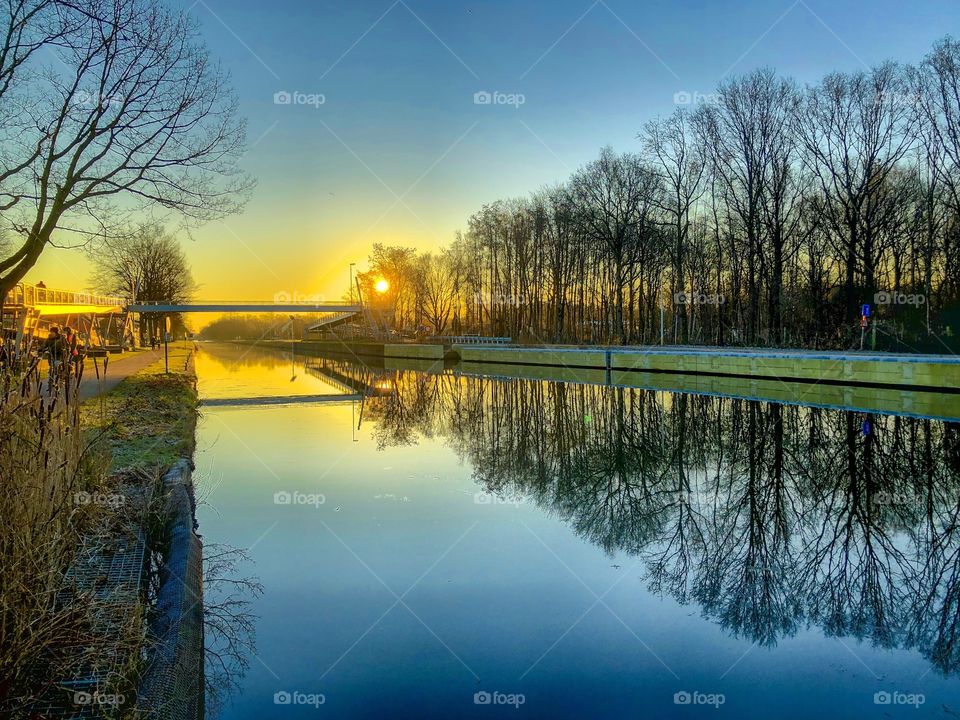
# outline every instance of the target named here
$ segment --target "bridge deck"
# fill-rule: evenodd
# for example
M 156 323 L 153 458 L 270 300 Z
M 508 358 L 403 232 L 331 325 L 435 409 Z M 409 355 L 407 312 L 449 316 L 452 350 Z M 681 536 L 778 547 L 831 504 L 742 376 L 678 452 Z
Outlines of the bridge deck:
M 362 310 L 361 306 L 342 302 L 303 303 L 293 302 L 239 301 L 209 301 L 200 303 L 171 304 L 157 303 L 135 303 L 128 306 L 129 311 L 144 313 L 331 313 L 358 313 Z

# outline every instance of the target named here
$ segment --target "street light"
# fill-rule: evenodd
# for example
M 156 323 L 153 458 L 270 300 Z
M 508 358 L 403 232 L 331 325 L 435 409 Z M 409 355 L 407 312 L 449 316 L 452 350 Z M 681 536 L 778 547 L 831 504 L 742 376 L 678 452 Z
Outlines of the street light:
M 350 303 L 353 304 L 353 291 L 354 287 L 353 276 L 353 269 L 356 264 L 354 261 L 349 264 L 349 293 Z

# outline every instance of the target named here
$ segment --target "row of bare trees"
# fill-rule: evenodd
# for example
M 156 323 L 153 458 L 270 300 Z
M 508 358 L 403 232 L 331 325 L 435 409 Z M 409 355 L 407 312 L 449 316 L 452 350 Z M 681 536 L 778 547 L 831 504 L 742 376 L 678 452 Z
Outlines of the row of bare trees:
M 189 16 L 155 0 L 4 0 L 0 5 L 0 298 L 21 280 L 49 244 L 80 246 L 98 238 L 110 238 L 138 212 L 160 210 L 176 211 L 181 217 L 202 221 L 234 211 L 243 202 L 252 183 L 236 167 L 246 137 L 226 75 L 210 58 Z
M 560 186 L 542 189 L 525 198 L 492 202 L 469 217 L 468 227 L 441 256 L 407 254 L 405 265 L 374 262 L 375 272 L 396 280 L 405 267 L 408 298 L 397 306 L 400 325 L 428 323 L 434 331 L 471 331 L 533 340 L 619 343 L 680 342 L 848 347 L 858 339 L 862 303 L 873 305 L 881 343 L 938 348 L 954 343 L 960 323 L 960 41 L 942 38 L 917 67 L 885 63 L 870 70 L 832 74 L 805 88 L 767 68 L 723 82 L 709 101 L 648 122 L 639 134 L 639 152 L 618 154 L 608 147 Z M 380 248 L 379 256 L 404 251 Z

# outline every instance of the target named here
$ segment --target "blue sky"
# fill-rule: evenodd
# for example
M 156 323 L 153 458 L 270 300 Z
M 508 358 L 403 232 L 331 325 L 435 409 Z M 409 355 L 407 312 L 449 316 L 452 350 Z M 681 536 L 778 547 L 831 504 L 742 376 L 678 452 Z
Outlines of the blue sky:
M 636 134 L 647 119 L 672 112 L 676 92 L 710 93 L 722 77 L 767 65 L 802 82 L 814 82 L 830 70 L 853 70 L 888 59 L 917 62 L 944 33 L 960 34 L 960 3 L 954 0 L 850 2 L 804 1 L 688 2 L 601 0 L 442 2 L 435 0 L 352 0 L 344 2 L 293 0 L 201 0 L 189 6 L 213 55 L 230 71 L 249 129 L 250 148 L 242 163 L 260 182 L 244 214 L 202 228 L 186 243 L 202 298 L 270 298 L 277 292 L 319 294 L 333 299 L 345 292 L 348 263 L 363 262 L 373 241 L 426 248 L 448 242 L 483 203 L 528 192 L 559 181 L 609 143 L 618 151 L 639 150 Z M 88 279 L 84 261 L 58 250 L 46 256 L 28 279 L 58 286 L 86 286 Z M 476 105 L 473 94 L 479 91 L 523 94 L 523 105 Z M 274 104 L 277 91 L 323 95 L 323 104 Z

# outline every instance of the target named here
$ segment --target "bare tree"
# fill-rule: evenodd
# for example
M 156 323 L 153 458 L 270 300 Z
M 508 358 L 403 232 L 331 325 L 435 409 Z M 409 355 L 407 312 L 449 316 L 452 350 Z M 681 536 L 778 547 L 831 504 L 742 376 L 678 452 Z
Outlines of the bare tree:
M 691 210 L 704 191 L 703 180 L 706 166 L 702 144 L 698 141 L 688 113 L 680 107 L 670 116 L 647 123 L 641 136 L 648 159 L 655 172 L 660 176 L 662 193 L 657 199 L 657 205 L 664 214 L 672 236 L 671 262 L 673 271 L 671 293 L 674 297 L 685 290 L 685 274 L 684 257 L 691 224 Z M 682 304 L 679 308 L 680 316 L 680 339 L 686 342 L 688 327 L 687 308 Z
M 856 278 L 859 270 L 862 275 L 867 295 L 871 296 L 876 290 L 875 270 L 877 257 L 875 242 L 878 229 L 875 201 L 888 176 L 910 148 L 915 114 L 904 100 L 909 92 L 903 70 L 892 63 L 886 63 L 868 72 L 830 74 L 817 86 L 808 88 L 797 127 L 806 165 L 817 181 L 826 201 L 823 205 L 825 220 L 831 227 L 836 250 L 844 256 L 844 293 L 846 322 L 853 322 L 857 316 Z
M 139 226 L 130 234 L 109 242 L 104 249 L 97 252 L 96 259 L 98 265 L 93 274 L 94 285 L 102 292 L 127 296 L 134 302 L 160 302 L 183 303 L 189 301 L 195 286 L 186 257 L 176 239 L 157 223 L 146 223 Z
M 85 241 L 104 234 L 113 210 L 131 211 L 148 205 L 176 211 L 199 222 L 235 211 L 251 184 L 236 166 L 245 136 L 244 125 L 236 116 L 236 103 L 224 73 L 209 58 L 189 17 L 154 0 L 94 0 L 79 5 L 55 3 L 56 42 L 49 45 L 59 64 L 32 69 L 24 83 L 25 63 L 11 64 L 9 88 L 2 101 L 14 121 L 3 120 L 4 151 L 0 156 L 0 205 L 6 210 L 0 219 L 18 238 L 16 249 L 0 258 L 0 296 L 10 290 L 34 264 L 45 247 L 60 233 Z
M 603 249 L 609 260 L 607 268 L 607 287 L 613 291 L 612 310 L 612 333 L 619 342 L 626 342 L 627 334 L 624 319 L 624 290 L 627 284 L 628 264 L 633 245 L 639 242 L 650 221 L 656 189 L 660 178 L 643 164 L 638 156 L 630 154 L 616 155 L 610 147 L 601 150 L 600 158 L 588 164 L 576 173 L 571 181 L 571 189 L 582 210 L 581 218 L 587 235 Z
M 926 57 L 916 73 L 914 86 L 926 124 L 943 157 L 934 167 L 939 171 L 939 177 L 949 190 L 955 212 L 960 213 L 960 42 L 948 36 L 937 42 L 932 52 Z
M 453 254 L 447 250 L 442 250 L 437 254 L 423 252 L 418 259 L 418 295 L 421 315 L 432 325 L 435 334 L 440 335 L 445 331 L 453 311 L 461 276 L 461 269 Z

